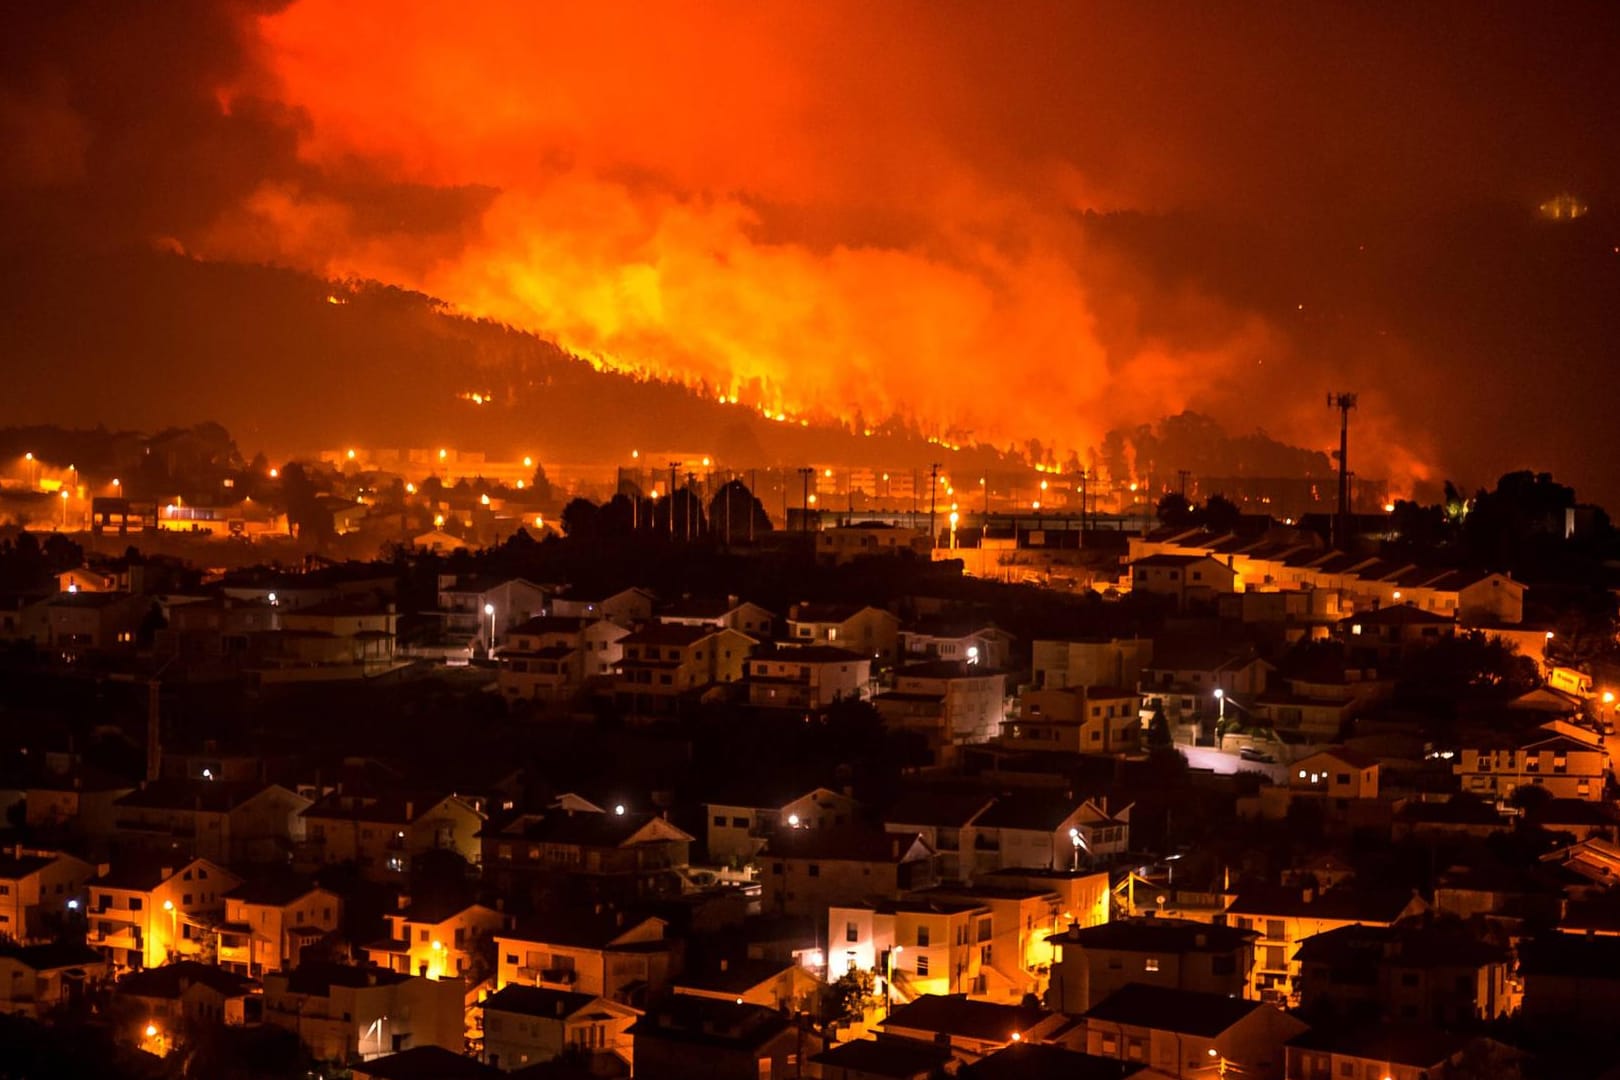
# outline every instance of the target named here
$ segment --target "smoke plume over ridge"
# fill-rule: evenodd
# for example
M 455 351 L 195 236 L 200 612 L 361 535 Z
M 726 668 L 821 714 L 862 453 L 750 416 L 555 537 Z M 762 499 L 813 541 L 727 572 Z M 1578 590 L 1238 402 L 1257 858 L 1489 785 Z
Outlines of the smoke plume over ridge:
M 1322 390 L 1361 389 L 1360 461 L 1403 484 L 1430 475 L 1447 432 L 1421 422 L 1462 370 L 1416 313 L 1404 319 L 1360 259 L 1409 266 L 1398 237 L 1458 205 L 1532 202 L 1552 185 L 1601 194 L 1613 181 L 1599 93 L 1616 81 L 1599 46 L 1604 9 L 1484 27 L 1466 21 L 1464 4 L 1393 14 L 1341 10 L 1145 11 L 1126 5 L 550 5 L 299 0 L 285 5 L 179 3 L 136 13 L 90 4 L 45 18 L 6 47 L 0 125 L 18 148 L 0 174 L 5 209 L 26 235 L 159 242 L 202 258 L 273 262 L 330 276 L 371 278 L 436 295 L 458 310 L 535 331 L 608 366 L 678 377 L 781 416 L 908 417 L 950 441 L 1042 442 L 1085 452 L 1111 430 L 1194 409 L 1310 447 L 1333 440 Z

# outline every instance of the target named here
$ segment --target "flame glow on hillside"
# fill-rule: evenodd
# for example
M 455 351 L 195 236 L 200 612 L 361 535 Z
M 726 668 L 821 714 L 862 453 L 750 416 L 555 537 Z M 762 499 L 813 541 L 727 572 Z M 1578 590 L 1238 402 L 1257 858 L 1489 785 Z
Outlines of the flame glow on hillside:
M 196 246 L 205 255 L 276 261 L 337 278 L 371 278 L 438 296 L 460 311 L 541 333 L 603 368 L 680 380 L 781 422 L 836 418 L 859 429 L 899 416 L 947 444 L 1043 442 L 1084 453 L 1108 431 L 1197 407 L 1293 441 L 1319 446 L 1332 429 L 1312 408 L 1318 388 L 1271 376 L 1289 346 L 1266 320 L 1182 285 L 1169 286 L 1088 242 L 1078 216 L 1089 209 L 1131 209 L 1133 199 L 1094 183 L 1074 157 L 1001 127 L 1041 99 L 990 104 L 980 97 L 971 64 L 940 39 L 912 38 L 906 8 L 862 6 L 862 34 L 835 8 L 478 5 L 449 19 L 438 4 L 299 0 L 255 22 L 257 70 L 220 94 L 223 107 L 268 100 L 298 116 L 300 174 L 268 178 Z M 452 197 L 453 209 L 422 219 L 379 213 L 362 194 L 378 182 Z

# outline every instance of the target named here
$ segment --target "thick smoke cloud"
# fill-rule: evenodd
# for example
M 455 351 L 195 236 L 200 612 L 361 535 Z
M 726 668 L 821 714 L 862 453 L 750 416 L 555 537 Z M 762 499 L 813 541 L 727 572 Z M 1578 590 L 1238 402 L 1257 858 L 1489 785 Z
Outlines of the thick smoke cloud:
M 17 149 L 0 168 L 0 196 L 13 245 L 159 243 L 206 258 L 263 261 L 396 283 L 547 336 L 611 366 L 682 376 L 774 413 L 913 417 L 948 438 L 1093 448 L 1107 432 L 1191 408 L 1315 448 L 1333 439 L 1322 390 L 1361 389 L 1360 462 L 1404 484 L 1442 470 L 1494 469 L 1514 434 L 1536 453 L 1533 427 L 1476 438 L 1468 414 L 1508 424 L 1536 380 L 1512 367 L 1515 350 L 1539 331 L 1535 304 L 1504 325 L 1495 296 L 1522 291 L 1512 275 L 1456 285 L 1503 240 L 1457 222 L 1460 207 L 1532 205 L 1567 188 L 1602 206 L 1616 185 L 1605 103 L 1620 98 L 1609 56 L 1616 14 L 1604 6 L 1483 19 L 1465 3 L 1386 12 L 1344 8 L 1146 9 L 1139 5 L 547 5 L 297 0 L 284 6 L 202 3 L 54 9 L 0 44 L 0 130 Z M 1559 346 L 1571 373 L 1589 371 L 1614 328 L 1579 305 Z M 1498 365 L 1502 390 L 1463 377 L 1481 358 Z

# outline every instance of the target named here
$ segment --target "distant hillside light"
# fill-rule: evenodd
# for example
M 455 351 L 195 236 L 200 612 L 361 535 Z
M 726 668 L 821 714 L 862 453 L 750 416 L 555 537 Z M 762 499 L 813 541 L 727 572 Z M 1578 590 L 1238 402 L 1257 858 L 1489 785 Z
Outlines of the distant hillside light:
M 614 808 L 615 815 L 619 816 L 623 816 L 625 812 L 625 808 L 623 804 L 616 804 Z
M 1538 211 L 1544 219 L 1554 221 L 1571 221 L 1585 216 L 1590 210 L 1589 204 L 1572 194 L 1564 192 L 1540 204 Z

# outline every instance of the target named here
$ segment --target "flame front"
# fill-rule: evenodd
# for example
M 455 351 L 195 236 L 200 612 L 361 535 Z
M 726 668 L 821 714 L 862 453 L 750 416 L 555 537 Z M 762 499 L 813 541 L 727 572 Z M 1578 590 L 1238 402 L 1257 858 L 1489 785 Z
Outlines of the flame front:
M 1081 212 L 1134 204 L 1095 185 L 1076 161 L 998 130 L 1008 113 L 987 107 L 962 56 L 938 40 L 912 36 L 905 7 L 709 7 L 479 5 L 450 19 L 439 4 L 300 0 L 255 24 L 260 71 L 222 94 L 227 106 L 245 96 L 297 110 L 303 174 L 273 178 L 214 226 L 201 248 L 212 255 L 277 261 L 340 278 L 371 278 L 430 293 L 461 311 L 537 332 L 604 367 L 680 379 L 782 421 L 833 416 L 862 428 L 895 416 L 913 421 L 945 442 L 1043 443 L 1085 451 L 1109 428 L 1147 422 L 1192 406 L 1217 412 L 1238 428 L 1266 419 L 1273 434 L 1319 445 L 1328 424 L 1288 402 L 1316 400 L 1316 389 L 1265 376 L 1286 346 L 1271 323 L 1183 283 L 1169 287 L 1088 238 Z M 419 194 L 432 213 L 379 214 L 363 195 L 380 184 Z

